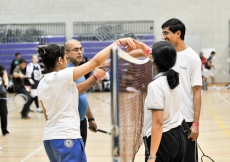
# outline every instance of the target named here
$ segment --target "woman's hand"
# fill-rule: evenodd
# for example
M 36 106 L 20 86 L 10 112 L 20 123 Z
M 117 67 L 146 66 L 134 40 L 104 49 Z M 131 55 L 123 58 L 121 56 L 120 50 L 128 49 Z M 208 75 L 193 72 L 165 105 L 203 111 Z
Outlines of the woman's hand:
M 137 49 L 140 49 L 145 53 L 148 48 L 149 50 L 149 47 L 143 43 L 136 40 L 132 38 L 123 38 L 118 40 L 121 44 L 125 45 L 125 51 L 129 53 L 130 52 Z
M 129 52 L 136 49 L 136 44 L 133 38 L 127 37 L 129 38 L 122 38 L 118 40 L 120 44 L 125 45 L 126 51 L 127 52 Z

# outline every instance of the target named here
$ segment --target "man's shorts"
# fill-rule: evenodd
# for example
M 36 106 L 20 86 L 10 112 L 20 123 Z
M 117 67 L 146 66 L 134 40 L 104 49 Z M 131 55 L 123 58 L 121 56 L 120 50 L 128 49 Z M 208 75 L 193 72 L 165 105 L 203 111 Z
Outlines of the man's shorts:
M 203 76 L 206 78 L 208 78 L 212 76 L 214 76 L 211 70 L 204 68 L 203 72 Z
M 84 146 L 82 139 L 81 138 L 79 139 L 65 139 L 49 140 L 45 140 L 43 141 L 46 152 L 50 161 L 51 162 L 87 162 Z

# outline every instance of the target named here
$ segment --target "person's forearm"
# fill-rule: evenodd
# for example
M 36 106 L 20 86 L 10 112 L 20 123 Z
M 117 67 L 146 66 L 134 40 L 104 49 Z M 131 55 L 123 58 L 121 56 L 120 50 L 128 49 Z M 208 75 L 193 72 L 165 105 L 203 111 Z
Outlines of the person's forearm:
M 15 78 L 19 78 L 20 76 L 20 74 L 15 72 L 13 74 L 14 79 Z
M 78 66 L 74 68 L 73 76 L 73 80 L 77 80 L 80 77 L 90 72 L 94 69 L 103 64 L 105 60 L 109 58 L 111 50 L 112 47 L 116 45 L 117 45 L 115 41 L 114 43 L 113 43 L 107 47 L 102 50 L 94 56 L 91 60 L 86 63 L 81 65 L 82 66 Z
M 193 94 L 194 110 L 194 121 L 192 122 L 199 123 L 200 116 L 201 104 L 201 86 L 196 86 L 194 87 L 193 88 Z
M 142 57 L 146 57 L 146 56 L 143 51 L 142 49 L 137 49 L 139 50 L 134 50 L 130 52 L 129 51 L 129 55 L 135 58 Z
M 108 59 L 109 58 L 111 49 L 112 47 L 117 45 L 117 43 L 115 42 L 113 43 L 107 47 L 102 50 L 89 61 L 93 61 L 96 65 L 95 68 L 99 66 L 105 62 L 107 58 Z
M 156 154 L 158 150 L 162 136 L 163 126 L 159 123 L 155 123 L 153 122 L 152 124 L 151 137 L 150 153 L 150 156 L 156 156 Z
M 83 82 L 76 84 L 77 90 L 78 88 L 78 93 L 80 94 L 88 90 L 96 81 L 95 77 L 92 75 L 88 78 L 88 79 Z
M 7 84 L 8 84 L 9 80 L 8 79 L 7 72 L 8 71 L 4 70 L 3 77 L 4 82 Z
M 87 110 L 86 116 L 89 120 L 89 118 L 94 118 L 93 114 L 92 114 L 89 104 L 88 105 L 88 109 Z
M 43 111 L 45 119 L 46 119 L 47 122 L 48 118 L 46 114 L 46 110 L 44 106 L 42 101 L 40 99 L 40 102 L 42 106 Z

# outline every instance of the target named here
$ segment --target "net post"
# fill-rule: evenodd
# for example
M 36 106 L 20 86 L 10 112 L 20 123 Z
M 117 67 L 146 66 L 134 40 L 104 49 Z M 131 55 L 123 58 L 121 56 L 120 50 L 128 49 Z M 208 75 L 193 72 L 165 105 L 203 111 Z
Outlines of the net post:
M 119 95 L 118 97 L 119 89 L 119 81 L 118 58 L 118 49 L 115 45 L 111 50 L 111 77 L 112 84 L 111 85 L 111 115 L 112 129 L 111 133 L 112 137 L 112 156 L 113 162 L 119 162 Z

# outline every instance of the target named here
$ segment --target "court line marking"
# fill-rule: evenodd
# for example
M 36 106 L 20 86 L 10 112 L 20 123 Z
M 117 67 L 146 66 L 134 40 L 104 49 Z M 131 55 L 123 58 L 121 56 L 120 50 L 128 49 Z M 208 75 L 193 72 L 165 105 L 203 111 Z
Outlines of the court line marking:
M 36 150 L 30 154 L 20 161 L 20 162 L 24 162 L 35 154 L 39 151 L 45 147 L 43 145 Z M 104 103 L 100 104 L 102 105 L 97 107 L 93 110 L 92 111 L 92 112 L 96 112 L 99 108 L 102 108 L 100 107 L 106 104 L 111 100 L 109 99 L 105 101 L 102 102 Z
M 92 111 L 94 113 L 95 112 L 100 108 L 102 107 L 100 106 L 103 106 L 107 104 L 110 104 L 111 100 L 110 102 L 111 99 L 110 98 L 106 100 L 102 100 L 102 99 L 93 95 L 91 96 L 93 97 L 103 102 L 102 103 L 102 104 L 94 109 L 90 111 Z
M 43 145 L 36 150 L 23 159 L 19 162 L 24 162 L 25 161 L 31 157 L 39 151 L 45 147 Z
M 219 92 L 216 92 L 217 96 L 227 103 L 229 103 L 229 101 L 224 98 Z
M 230 137 L 230 132 L 222 122 L 217 115 L 211 106 L 207 103 L 205 99 L 201 99 L 205 102 L 204 103 L 211 113 L 219 125 L 222 129 L 222 131 L 223 129 L 225 133 Z

